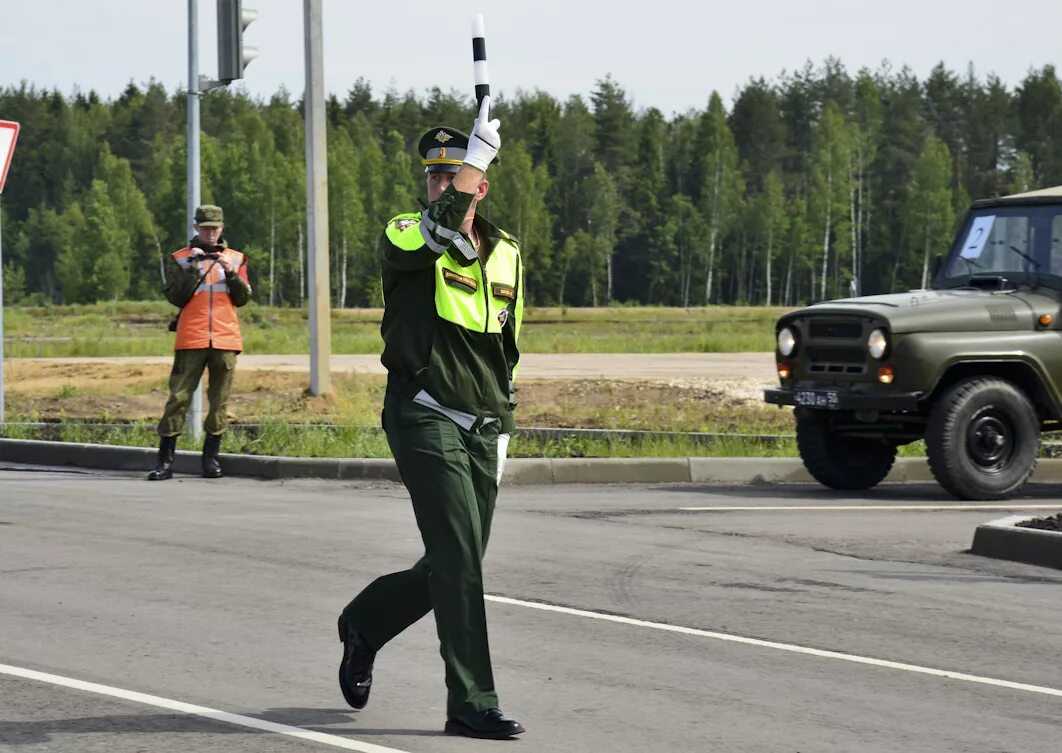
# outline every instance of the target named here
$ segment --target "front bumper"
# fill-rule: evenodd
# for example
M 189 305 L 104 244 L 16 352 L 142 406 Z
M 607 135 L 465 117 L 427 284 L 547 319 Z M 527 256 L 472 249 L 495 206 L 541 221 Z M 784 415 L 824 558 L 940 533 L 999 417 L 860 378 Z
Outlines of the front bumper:
M 853 411 L 860 410 L 873 410 L 895 412 L 910 412 L 918 410 L 921 393 L 879 394 L 868 394 L 836 389 L 800 389 L 779 388 L 764 390 L 765 403 L 779 405 L 796 405 L 816 409 Z M 812 393 L 821 399 L 817 402 L 798 402 L 797 393 Z

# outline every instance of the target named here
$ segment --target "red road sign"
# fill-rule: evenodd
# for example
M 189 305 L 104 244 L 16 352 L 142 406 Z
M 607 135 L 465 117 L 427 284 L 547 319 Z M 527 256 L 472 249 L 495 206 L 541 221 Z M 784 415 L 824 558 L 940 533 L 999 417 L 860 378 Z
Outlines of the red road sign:
M 11 121 L 0 121 L 0 193 L 2 193 L 6 179 L 12 156 L 20 127 L 19 123 Z

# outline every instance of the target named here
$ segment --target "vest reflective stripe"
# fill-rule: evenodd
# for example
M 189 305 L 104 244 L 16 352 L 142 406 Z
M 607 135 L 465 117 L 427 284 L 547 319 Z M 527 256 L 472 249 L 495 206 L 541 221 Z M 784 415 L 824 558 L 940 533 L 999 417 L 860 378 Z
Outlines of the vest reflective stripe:
M 236 309 L 229 295 L 224 269 L 219 263 L 215 263 L 188 303 L 180 313 L 174 350 L 197 349 L 212 347 L 223 350 L 243 351 L 242 338 Z M 187 270 L 193 267 L 190 257 L 194 249 L 186 248 L 173 254 L 173 258 L 182 269 Z M 227 248 L 223 253 L 237 271 L 242 266 L 245 256 L 240 252 Z
M 447 247 L 435 241 L 433 235 L 450 242 L 465 258 L 471 261 L 477 258 L 477 253 L 469 241 L 459 232 L 440 226 L 429 217 L 429 210 L 423 210 L 420 228 L 422 236 L 430 248 L 437 253 L 443 253 Z
M 506 240 L 500 240 L 486 263 L 487 276 L 490 287 L 488 298 L 491 306 L 488 323 L 492 332 L 501 333 L 505 321 L 502 317 L 508 317 L 508 306 L 515 301 L 519 284 L 518 276 L 520 263 L 518 249 Z
M 516 305 L 514 309 L 515 317 L 514 330 L 516 338 L 518 339 L 521 331 L 524 308 L 524 296 L 522 295 L 524 283 L 524 273 L 522 265 L 522 261 L 518 256 L 518 269 L 517 274 L 518 296 L 516 300 Z M 517 369 L 514 368 L 513 376 L 515 377 Z
M 502 314 L 507 309 L 518 289 L 519 252 L 515 246 L 506 240 L 500 240 L 484 265 L 477 263 L 464 267 L 460 266 L 448 255 L 440 256 L 435 265 L 436 274 L 435 299 L 437 314 L 443 319 L 473 331 L 500 334 L 508 313 Z
M 397 248 L 407 251 L 415 251 L 426 245 L 419 226 L 421 215 L 416 213 L 407 213 L 398 215 L 390 220 L 385 229 L 385 234 L 388 240 Z M 432 248 L 437 253 L 443 252 Z

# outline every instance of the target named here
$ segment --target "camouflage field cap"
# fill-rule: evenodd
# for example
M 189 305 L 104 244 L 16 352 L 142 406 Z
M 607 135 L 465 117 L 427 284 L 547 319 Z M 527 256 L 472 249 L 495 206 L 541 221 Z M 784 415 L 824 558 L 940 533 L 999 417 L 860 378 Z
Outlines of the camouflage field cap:
M 418 150 L 427 173 L 438 172 L 456 173 L 465 158 L 468 145 L 468 136 L 459 130 L 447 127 L 435 127 L 426 132 L 419 141 Z
M 224 225 L 223 212 L 221 207 L 214 205 L 202 205 L 196 208 L 194 217 L 196 225 L 203 227 L 218 227 Z

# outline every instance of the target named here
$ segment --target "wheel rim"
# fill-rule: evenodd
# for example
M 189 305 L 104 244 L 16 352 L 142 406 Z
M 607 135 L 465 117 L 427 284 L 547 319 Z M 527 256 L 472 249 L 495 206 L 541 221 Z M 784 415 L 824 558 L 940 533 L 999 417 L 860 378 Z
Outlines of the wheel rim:
M 968 455 L 979 469 L 987 473 L 998 473 L 1007 465 L 1014 453 L 1016 442 L 1013 426 L 1006 416 L 992 409 L 986 409 L 974 416 L 967 429 L 966 444 Z

